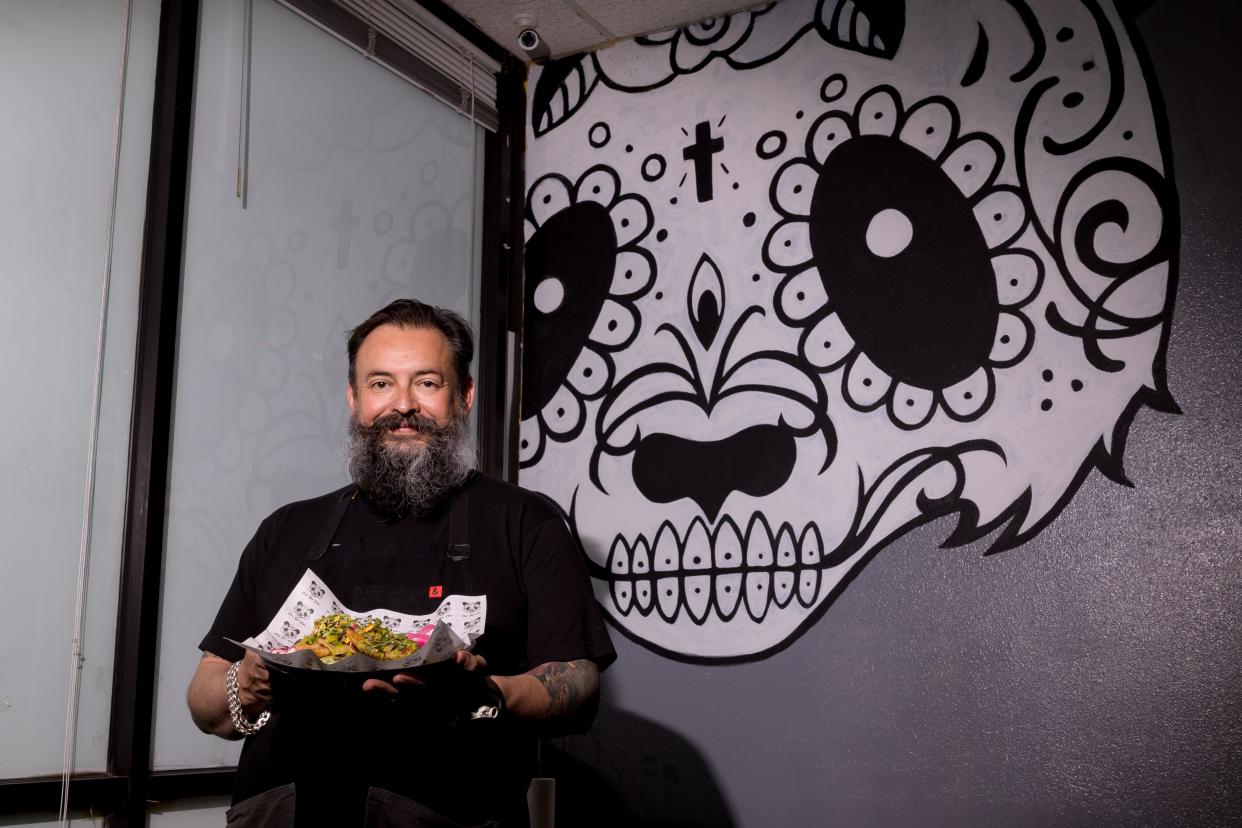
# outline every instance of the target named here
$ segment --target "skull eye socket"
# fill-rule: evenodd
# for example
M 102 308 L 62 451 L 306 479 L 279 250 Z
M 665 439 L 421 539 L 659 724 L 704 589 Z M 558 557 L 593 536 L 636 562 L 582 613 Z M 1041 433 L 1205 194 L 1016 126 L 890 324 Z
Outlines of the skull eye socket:
M 597 164 L 574 182 L 558 174 L 547 174 L 533 184 L 527 196 L 524 300 L 526 305 L 523 356 L 524 380 L 518 462 L 523 468 L 538 463 L 548 440 L 564 443 L 575 439 L 586 425 L 586 401 L 600 398 L 612 384 L 613 366 L 611 354 L 631 344 L 641 325 L 636 303 L 655 282 L 655 259 L 642 243 L 652 225 L 651 205 L 638 194 L 621 192 L 617 171 Z
M 553 397 L 566 378 L 587 340 L 608 296 L 618 252 L 617 237 L 608 210 L 597 202 L 585 201 L 573 204 L 552 216 L 539 227 L 527 243 L 524 256 L 526 322 L 523 349 L 523 378 L 522 413 L 524 417 L 540 411 Z
M 1016 245 L 1027 225 L 1025 202 L 1016 187 L 997 183 L 1005 151 L 998 139 L 980 132 L 958 135 L 959 116 L 949 99 L 928 98 L 905 110 L 894 88 L 880 85 L 861 96 L 853 111 L 828 110 L 811 125 L 806 137 L 806 156 L 785 162 L 771 184 L 771 199 L 782 219 L 772 227 L 765 242 L 764 262 L 786 275 L 775 296 L 775 311 L 786 324 L 802 328 L 801 355 L 823 374 L 838 372 L 843 399 L 859 412 L 884 408 L 894 425 L 907 430 L 923 427 L 940 411 L 954 420 L 969 421 L 984 416 L 994 397 L 997 371 L 1017 364 L 1032 348 L 1034 327 L 1024 309 L 1039 292 L 1043 273 L 1039 257 Z
M 963 380 L 987 362 L 996 334 L 1000 307 L 990 251 L 970 203 L 935 161 L 892 135 L 864 135 L 845 142 L 825 159 L 811 200 L 809 217 L 811 252 L 826 291 L 846 331 L 874 365 L 898 381 L 920 388 L 943 388 Z

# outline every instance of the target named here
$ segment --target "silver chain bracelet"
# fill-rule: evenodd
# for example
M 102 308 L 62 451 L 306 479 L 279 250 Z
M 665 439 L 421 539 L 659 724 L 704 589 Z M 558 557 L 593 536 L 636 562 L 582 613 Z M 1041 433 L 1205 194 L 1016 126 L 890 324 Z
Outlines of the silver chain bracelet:
M 264 711 L 254 723 L 248 721 L 242 709 L 239 696 L 239 689 L 237 681 L 237 674 L 241 661 L 232 663 L 226 674 L 226 695 L 231 720 L 234 727 L 240 734 L 248 736 L 258 732 L 267 722 L 270 717 L 270 712 Z

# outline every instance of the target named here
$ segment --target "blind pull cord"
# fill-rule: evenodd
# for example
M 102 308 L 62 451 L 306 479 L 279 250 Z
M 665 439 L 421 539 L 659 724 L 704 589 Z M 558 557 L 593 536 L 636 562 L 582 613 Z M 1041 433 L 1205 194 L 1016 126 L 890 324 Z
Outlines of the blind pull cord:
M 84 634 L 85 593 L 91 537 L 91 517 L 93 511 L 97 445 L 107 312 L 110 287 L 120 158 L 120 142 L 129 45 L 128 36 L 131 23 L 130 0 L 125 0 L 122 16 L 121 46 L 118 70 L 118 90 L 112 137 L 112 173 L 106 208 L 105 246 L 102 267 L 94 376 L 92 382 L 92 398 L 85 471 L 82 519 L 69 669 L 62 772 L 58 822 L 62 828 L 67 828 L 70 779 L 73 772 L 81 672 L 84 661 L 82 638 Z

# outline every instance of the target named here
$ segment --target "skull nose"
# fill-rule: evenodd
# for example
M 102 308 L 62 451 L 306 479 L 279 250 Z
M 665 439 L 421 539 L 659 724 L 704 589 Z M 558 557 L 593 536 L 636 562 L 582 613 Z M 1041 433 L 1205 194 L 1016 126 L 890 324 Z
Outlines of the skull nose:
M 632 471 L 635 485 L 646 498 L 656 503 L 667 503 L 690 497 L 713 522 L 727 497 L 735 491 L 758 497 L 775 492 L 790 478 L 796 458 L 795 439 L 790 429 L 782 425 L 755 425 L 719 441 L 697 441 L 666 434 L 653 434 L 642 438 L 635 450 Z

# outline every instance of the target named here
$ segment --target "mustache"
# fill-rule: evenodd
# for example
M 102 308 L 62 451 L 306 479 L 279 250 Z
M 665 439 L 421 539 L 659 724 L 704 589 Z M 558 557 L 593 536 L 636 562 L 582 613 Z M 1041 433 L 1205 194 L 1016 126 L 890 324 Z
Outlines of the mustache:
M 359 431 L 370 434 L 376 434 L 394 430 L 402 427 L 406 427 L 428 436 L 438 436 L 453 430 L 453 423 L 449 421 L 442 425 L 433 418 L 420 412 L 390 412 L 375 418 L 370 426 L 359 424 Z

